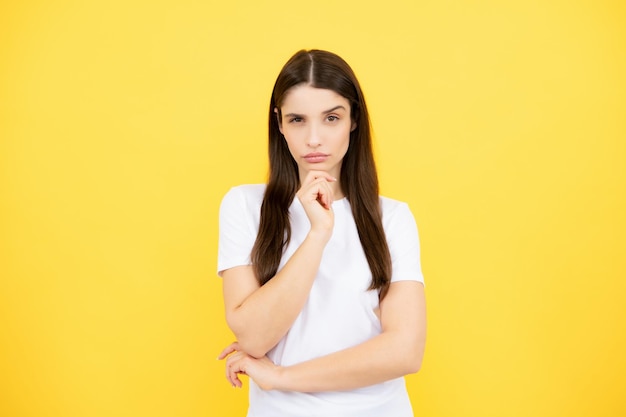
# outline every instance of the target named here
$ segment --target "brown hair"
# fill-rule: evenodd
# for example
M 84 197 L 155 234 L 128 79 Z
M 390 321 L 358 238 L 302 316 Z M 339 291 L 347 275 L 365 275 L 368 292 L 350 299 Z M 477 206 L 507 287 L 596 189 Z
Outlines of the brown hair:
M 259 230 L 251 255 L 254 269 L 261 286 L 270 280 L 276 273 L 284 251 L 291 238 L 291 228 L 289 218 L 289 208 L 299 187 L 298 168 L 279 129 L 280 108 L 287 92 L 295 86 L 305 84 L 313 87 L 332 90 L 350 101 L 352 121 L 357 125 L 350 134 L 349 147 L 341 165 L 340 181 L 341 187 L 350 205 L 364 252 L 372 274 L 370 289 L 379 289 L 381 300 L 388 290 L 391 274 L 391 259 L 382 223 L 378 181 L 372 149 L 370 122 L 363 94 L 357 79 L 349 65 L 336 54 L 319 50 L 301 50 L 291 57 L 282 69 L 274 85 L 269 108 L 269 178 L 261 208 Z M 274 110 L 278 108 L 278 118 Z

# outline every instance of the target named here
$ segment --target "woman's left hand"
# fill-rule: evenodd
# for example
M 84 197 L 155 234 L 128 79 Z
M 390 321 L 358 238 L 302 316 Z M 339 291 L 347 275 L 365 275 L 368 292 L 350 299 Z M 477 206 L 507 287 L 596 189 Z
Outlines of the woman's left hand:
M 241 388 L 243 385 L 237 374 L 247 374 L 261 389 L 266 390 L 276 389 L 283 368 L 274 364 L 267 356 L 260 358 L 255 358 L 242 351 L 238 343 L 234 342 L 225 348 L 218 357 L 218 359 L 226 359 L 226 377 L 233 387 L 237 387 Z

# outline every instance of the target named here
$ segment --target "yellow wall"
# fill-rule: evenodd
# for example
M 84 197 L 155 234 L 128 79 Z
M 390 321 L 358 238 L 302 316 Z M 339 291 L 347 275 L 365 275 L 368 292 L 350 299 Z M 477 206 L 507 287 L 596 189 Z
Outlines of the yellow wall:
M 417 416 L 626 416 L 626 309 L 623 301 L 626 294 L 626 7 L 620 1 L 386 1 L 382 2 L 204 1 L 24 1 L 2 2 L 0 12 L 0 415 L 13 417 L 190 416 L 244 416 L 247 391 L 231 389 L 215 356 L 232 338 L 224 324 L 220 280 L 215 276 L 218 201 L 232 185 L 264 181 L 266 108 L 273 81 L 284 61 L 297 49 L 315 47 L 333 50 L 350 62 L 363 84 L 372 111 L 383 194 L 409 202 L 420 225 L 429 309 L 429 338 L 423 371 L 407 379 Z

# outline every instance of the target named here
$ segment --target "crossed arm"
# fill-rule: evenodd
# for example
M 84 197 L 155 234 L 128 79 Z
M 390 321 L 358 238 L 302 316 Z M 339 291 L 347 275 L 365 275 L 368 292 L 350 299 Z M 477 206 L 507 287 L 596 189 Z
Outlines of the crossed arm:
M 251 266 L 239 266 L 222 272 L 227 323 L 238 340 L 238 348 L 254 358 L 262 358 L 270 349 L 274 347 L 287 332 L 302 309 L 312 287 L 316 272 L 318 270 L 326 238 L 311 232 L 281 270 L 263 286 L 259 286 Z
M 334 216 L 330 206 L 333 194 L 330 184 L 336 180 L 325 173 L 310 171 L 297 194 L 311 223 L 311 228 L 306 238 L 280 271 L 264 285 L 260 286 L 251 266 L 238 266 L 222 272 L 227 323 L 238 340 L 222 351 L 219 358 L 227 358 L 226 376 L 233 386 L 242 386 L 237 374 L 248 374 L 260 388 L 307 392 L 345 390 L 372 385 L 419 371 L 425 346 L 426 318 L 423 284 L 413 281 L 400 281 L 391 284 L 387 294 L 380 304 L 381 334 L 359 345 L 288 367 L 276 366 L 265 355 L 289 330 L 306 302 L 320 264 L 323 251 L 332 233 Z
M 380 304 L 381 334 L 359 345 L 298 364 L 287 367 L 276 366 L 266 357 L 257 358 L 250 355 L 240 343 L 233 343 L 220 354 L 220 359 L 227 358 L 226 377 L 233 386 L 242 386 L 238 373 L 248 374 L 262 389 L 308 392 L 346 390 L 367 386 L 417 372 L 420 368 L 424 351 L 426 332 L 426 314 L 423 284 L 412 281 L 400 281 L 392 284 L 387 295 Z

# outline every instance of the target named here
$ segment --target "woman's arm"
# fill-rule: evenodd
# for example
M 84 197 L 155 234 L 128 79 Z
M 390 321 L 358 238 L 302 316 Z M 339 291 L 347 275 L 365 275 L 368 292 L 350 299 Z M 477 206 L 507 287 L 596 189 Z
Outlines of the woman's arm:
M 310 392 L 348 390 L 368 386 L 416 372 L 420 369 L 425 346 L 426 330 L 426 314 L 424 289 L 422 284 L 414 281 L 399 281 L 391 284 L 388 293 L 380 305 L 382 330 L 381 334 L 359 345 L 325 356 L 287 367 L 275 366 L 268 358 L 256 359 L 248 355 L 243 351 L 238 351 L 229 357 L 227 363 L 227 379 L 235 386 L 241 386 L 241 381 L 237 378 L 238 373 L 248 374 L 262 389 L 272 389 L 288 391 Z M 232 345 L 220 354 L 221 359 L 237 349 L 237 345 Z
M 279 273 L 264 285 L 260 287 L 251 266 L 236 267 L 223 272 L 223 291 L 225 303 L 227 323 L 237 339 L 241 350 L 254 357 L 260 358 L 276 345 L 292 325 L 307 299 L 320 263 L 325 242 L 323 238 L 310 233 Z
M 222 271 L 223 291 L 227 322 L 239 342 L 240 349 L 254 357 L 263 357 L 287 332 L 304 306 L 319 268 L 324 249 L 332 234 L 334 223 L 334 217 L 331 206 L 333 195 L 330 183 L 337 181 L 325 172 L 310 171 L 297 195 L 311 224 L 307 237 L 279 272 L 264 285 L 260 286 L 251 266 L 241 266 Z

